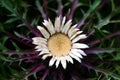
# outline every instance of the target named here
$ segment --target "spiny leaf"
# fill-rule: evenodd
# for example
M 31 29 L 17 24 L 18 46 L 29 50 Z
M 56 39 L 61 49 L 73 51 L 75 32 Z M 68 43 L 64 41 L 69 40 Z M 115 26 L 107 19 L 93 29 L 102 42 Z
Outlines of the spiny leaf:
M 110 17 L 109 17 L 99 20 L 98 24 L 95 26 L 100 29 L 104 26 L 109 24 L 110 22 Z
M 95 0 L 93 4 L 89 6 L 91 7 L 90 8 L 84 16 L 86 18 L 98 7 L 101 1 L 102 0 Z
M 103 73 L 103 74 L 111 76 L 112 78 L 120 80 L 120 76 L 119 75 L 112 72 L 111 71 L 98 68 L 86 63 L 81 64 L 89 69 L 95 70 L 95 71 Z

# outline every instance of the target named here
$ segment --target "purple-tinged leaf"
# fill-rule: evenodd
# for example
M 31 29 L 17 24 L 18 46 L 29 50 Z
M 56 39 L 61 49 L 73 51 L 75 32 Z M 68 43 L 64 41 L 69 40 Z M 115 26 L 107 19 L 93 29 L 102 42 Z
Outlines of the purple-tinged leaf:
M 103 41 L 107 39 L 111 39 L 110 38 L 115 36 L 120 35 L 120 31 L 119 31 L 112 33 L 107 36 L 106 36 L 100 39 Z M 93 41 L 92 41 L 89 43 L 87 44 L 91 47 L 94 46 L 96 44 L 100 43 L 100 41 L 101 40 L 97 39 Z
M 30 76 L 34 74 L 35 73 L 36 73 L 46 68 L 45 67 L 45 66 L 41 64 L 37 66 L 32 68 L 28 74 L 24 76 L 26 77 L 25 78 Z
M 37 55 L 38 53 L 39 52 L 31 51 L 18 51 L 20 52 L 14 51 L 6 51 L 8 52 L 3 52 L 3 54 L 11 55 L 20 54 L 33 55 Z
M 28 21 L 24 20 L 22 20 L 23 22 L 30 31 L 37 37 L 41 36 L 39 32 L 36 27 L 32 26 L 31 25 Z
M 74 13 L 78 2 L 78 0 L 73 0 L 73 2 L 72 6 L 70 10 L 70 14 L 68 15 L 68 19 L 67 20 L 73 19 L 72 18 Z
M 87 54 L 95 54 L 106 53 L 110 53 L 114 51 L 114 49 L 110 49 L 98 48 L 88 48 L 90 49 L 86 49 L 85 52 Z
M 87 33 L 87 39 L 92 35 L 93 35 L 95 31 L 93 30 Z
M 43 76 L 40 80 L 47 80 L 45 79 L 49 73 L 49 69 L 48 71 L 47 69 Z
M 80 80 L 80 78 L 78 77 L 80 73 L 76 70 L 72 71 L 71 75 L 71 79 L 69 80 Z
M 57 15 L 61 17 L 62 17 L 62 4 L 61 0 L 57 0 L 58 2 L 58 11 Z
M 86 38 L 80 41 L 83 42 L 93 35 L 95 31 L 93 30 L 87 33 L 87 38 Z
M 40 0 L 36 0 L 36 5 L 43 18 L 43 19 L 47 20 L 47 16 L 45 12 L 44 12 L 42 7 L 39 1 Z
M 83 18 L 79 23 L 78 21 L 77 28 L 79 28 L 79 30 L 84 23 L 85 21 Z
M 28 43 L 32 43 L 32 39 L 22 35 L 16 32 L 14 32 L 16 36 L 20 38 Z
M 101 2 L 101 0 L 95 0 L 91 6 L 90 4 L 90 7 L 88 11 L 84 13 L 83 14 L 83 19 L 82 17 L 81 22 L 80 20 L 77 26 L 77 28 L 79 28 L 80 30 L 80 28 L 84 23 L 87 18 L 97 9 Z M 83 12 L 83 11 L 82 10 L 82 12 Z
M 56 71 L 52 73 L 53 77 L 53 80 L 57 80 L 57 75 Z
M 30 56 L 28 56 L 21 58 L 17 58 L 16 60 L 16 58 L 12 60 L 17 61 L 21 61 L 26 60 L 27 61 L 39 58 L 38 55 L 34 55 Z
M 102 0 L 100 5 L 99 8 L 100 9 L 104 6 L 107 1 L 108 0 Z
M 7 32 L 5 32 L 6 35 L 11 38 L 21 43 L 22 44 L 23 44 L 29 47 L 33 48 L 34 46 L 32 43 L 30 43 L 32 44 L 28 43 L 21 38 L 20 38 L 16 36 L 11 33 Z
M 62 72 L 61 70 L 59 76 L 60 80 L 64 80 L 64 77 Z
M 46 19 L 48 19 L 48 12 L 47 1 L 45 0 L 43 0 L 44 10 L 45 15 L 46 13 Z

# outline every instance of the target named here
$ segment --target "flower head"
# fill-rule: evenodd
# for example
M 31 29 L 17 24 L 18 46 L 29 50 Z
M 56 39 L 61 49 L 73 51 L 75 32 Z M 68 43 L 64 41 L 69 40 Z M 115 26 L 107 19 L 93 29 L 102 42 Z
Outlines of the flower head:
M 119 76 L 118 71 L 120 71 L 115 66 L 119 65 L 112 66 L 111 62 L 117 62 L 116 59 L 119 60 L 114 56 L 120 56 L 115 53 L 114 55 L 108 54 L 101 55 L 101 53 L 112 53 L 114 51 L 119 53 L 119 49 L 114 49 L 113 43 L 117 40 L 113 40 L 112 37 L 120 35 L 120 30 L 115 32 L 108 35 L 111 31 L 108 27 L 112 25 L 111 23 L 117 23 L 120 21 L 115 17 L 116 13 L 118 16 L 119 7 L 114 5 L 114 0 L 111 0 L 112 5 L 111 5 L 109 10 L 110 14 L 104 14 L 104 9 L 111 2 L 108 0 L 90 0 L 86 2 L 77 0 L 69 0 L 71 1 L 63 0 L 49 0 L 51 1 L 43 0 L 31 0 L 34 2 L 30 3 L 26 0 L 18 0 L 17 5 L 15 0 L 12 1 L 8 0 L 1 0 L 1 9 L 4 11 L 5 8 L 9 10 L 10 14 L 7 10 L 7 15 L 5 17 L 6 22 L 0 23 L 0 33 L 5 33 L 11 39 L 9 39 L 3 34 L 0 40 L 0 48 L 3 49 L 0 53 L 4 52 L 5 56 L 0 54 L 1 64 L 3 64 L 1 68 L 4 70 L 3 66 L 6 64 L 6 68 L 8 68 L 10 74 L 9 77 L 5 76 L 5 79 L 16 80 L 80 80 L 97 79 L 99 75 L 99 79 L 107 79 L 108 75 L 112 79 L 119 79 L 118 76 Z M 54 24 L 52 22 L 48 17 L 54 17 L 53 13 L 57 13 L 56 15 L 60 17 L 56 17 Z M 43 26 L 39 26 L 35 27 L 37 23 L 41 20 L 41 16 L 44 19 Z M 34 16 L 28 18 L 28 16 L 34 14 L 28 13 L 35 10 Z M 79 29 L 86 30 L 87 34 L 83 34 Z M 24 77 L 19 78 L 18 72 L 22 73 Z M 116 72 L 114 69 L 113 71 L 118 74 L 118 75 L 114 74 L 110 71 L 115 68 L 116 68 Z M 78 24 L 72 25 L 72 19 Z M 30 31 L 24 30 L 23 26 L 27 27 Z M 107 39 L 111 39 L 106 44 L 105 40 Z M 95 54 L 100 55 L 100 60 Z M 7 25 L 8 27 L 11 22 L 10 28 L 7 29 Z M 56 5 L 58 5 L 58 9 L 56 11 Z M 31 34 L 36 37 L 31 38 Z M 83 56 L 85 56 L 88 55 L 87 57 L 83 59 Z M 18 5 L 19 2 L 24 5 Z M 76 63 L 75 59 L 76 60 L 81 63 Z M 8 61 L 11 65 L 8 67 Z M 41 15 L 36 12 L 40 11 Z M 112 24 L 116 27 L 119 25 Z M 3 78 L 0 77 L 0 80 L 3 80 Z M 25 9 L 24 10 L 20 12 L 21 9 Z M 57 69 L 53 68 L 55 65 Z M 60 69 L 62 68 L 67 69 L 67 70 Z M 91 72 L 90 69 L 95 71 Z M 12 17 L 8 17 L 9 14 Z M 61 17 L 65 15 L 67 17 Z M 21 20 L 24 23 L 20 23 Z M 17 27 L 11 27 L 15 25 Z M 12 28 L 14 30 L 8 30 Z M 83 44 L 85 40 L 86 44 Z M 19 60 L 19 63 L 15 62 Z M 105 67 L 108 70 L 104 70 Z M 3 70 L 1 73 L 5 73 Z M 9 55 L 7 58 L 6 54 Z M 16 64 L 12 64 L 13 62 Z M 95 56 L 88 56 L 93 55 Z M 97 75 L 94 74 L 97 73 Z M 36 4 L 36 9 L 35 7 Z
M 53 66 L 55 63 L 57 69 L 60 63 L 61 63 L 63 68 L 66 69 L 67 63 L 68 62 L 72 63 L 72 64 L 74 63 L 73 59 L 78 60 L 76 61 L 81 62 L 82 57 L 87 55 L 85 53 L 82 49 L 88 48 L 88 45 L 78 42 L 79 40 L 84 39 L 87 37 L 85 34 L 82 34 L 83 31 L 81 31 L 77 28 L 75 27 L 78 25 L 75 25 L 71 26 L 72 22 L 72 20 L 70 20 L 65 23 L 66 19 L 66 17 L 63 18 L 61 22 L 61 20 L 60 17 L 56 17 L 54 25 L 52 23 L 50 19 L 48 21 L 46 20 L 45 19 L 43 23 L 44 27 L 40 26 L 37 26 L 37 27 L 41 33 L 42 33 L 43 37 L 36 37 L 32 38 L 33 42 L 33 44 L 37 45 L 36 46 L 35 49 L 40 52 L 39 55 L 42 55 L 42 59 L 45 60 L 47 57 L 52 56 L 52 57 L 49 62 L 49 66 Z

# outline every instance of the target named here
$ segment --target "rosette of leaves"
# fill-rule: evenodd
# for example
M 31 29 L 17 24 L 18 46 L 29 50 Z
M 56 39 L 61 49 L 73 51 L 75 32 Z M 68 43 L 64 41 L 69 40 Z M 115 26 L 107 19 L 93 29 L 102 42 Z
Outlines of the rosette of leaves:
M 1 0 L 0 3 L 0 7 L 1 11 L 0 16 L 0 67 L 0 79 L 3 80 L 19 80 L 23 79 L 34 80 L 59 80 L 57 79 L 64 80 L 68 79 L 73 80 L 97 80 L 95 79 L 101 80 L 99 79 L 106 80 L 119 80 L 120 78 L 120 70 L 119 72 L 120 67 L 119 64 L 120 58 L 119 51 L 120 53 L 119 46 L 119 38 L 120 32 L 119 28 L 120 24 L 119 16 L 120 12 L 120 7 L 119 5 L 120 1 L 110 0 L 91 0 L 87 1 L 83 0 L 79 1 L 80 0 L 42 0 L 24 0 Z M 87 56 L 83 59 L 81 64 L 77 62 L 74 63 L 74 65 L 70 64 L 69 63 L 69 67 L 65 70 L 61 68 L 56 69 L 55 67 L 50 68 L 47 63 L 49 62 L 47 60 L 43 61 L 38 54 L 34 49 L 34 45 L 32 43 L 32 37 L 41 35 L 39 31 L 36 28 L 37 25 L 42 24 L 42 21 L 49 18 L 53 20 L 57 16 L 61 16 L 59 15 L 66 16 L 67 16 L 67 20 L 73 19 L 73 23 L 78 23 L 77 28 L 87 33 L 88 38 L 82 41 L 88 44 L 90 48 L 89 49 L 85 49 Z

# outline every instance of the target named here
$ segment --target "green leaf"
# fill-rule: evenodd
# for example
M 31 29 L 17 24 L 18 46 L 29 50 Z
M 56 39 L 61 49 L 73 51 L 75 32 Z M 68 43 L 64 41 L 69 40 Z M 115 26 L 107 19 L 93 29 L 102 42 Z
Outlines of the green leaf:
M 120 48 L 116 49 L 116 53 L 118 53 L 112 57 L 114 58 L 110 60 L 112 60 L 119 61 L 120 59 L 120 53 L 119 55 L 120 51 Z
M 15 47 L 16 51 L 19 51 L 20 49 L 15 42 L 12 42 L 13 46 Z
M 4 36 L 3 38 L 2 36 L 2 41 L 3 39 L 2 44 L 5 45 L 5 44 L 8 39 L 8 37 Z
M 120 76 L 117 74 L 113 73 L 113 72 L 106 69 L 102 69 L 89 65 L 92 69 L 98 72 L 100 72 L 106 75 L 107 76 L 109 76 L 115 79 L 116 80 L 120 80 Z
M 23 14 L 23 19 L 26 19 L 28 11 L 26 8 L 25 11 Z
M 92 12 L 94 12 L 98 7 L 101 1 L 102 0 L 95 0 L 93 4 L 89 6 L 91 7 L 90 8 L 84 15 L 84 19 L 88 18 Z
M 36 17 L 38 18 L 33 19 L 31 25 L 37 25 L 40 17 Z
M 16 26 L 17 27 L 21 27 L 26 25 L 23 23 Z
M 0 50 L 4 51 L 2 52 L 7 51 L 7 48 L 3 45 L 0 43 Z
M 0 32 L 3 32 L 4 30 L 3 24 L 1 22 L 0 24 Z
M 95 26 L 98 27 L 100 29 L 104 26 L 109 24 L 110 22 L 110 17 L 109 17 L 99 20 L 98 24 Z
M 43 11 L 43 9 L 39 1 L 40 0 L 36 0 L 36 2 L 35 2 L 38 9 L 41 14 Z
M 21 73 L 15 70 L 10 68 L 10 69 L 12 76 L 16 77 L 17 78 L 22 78 L 22 74 L 19 74 Z
M 111 20 L 110 23 L 120 23 L 120 20 Z
M 116 9 L 115 8 L 114 0 L 111 0 L 112 11 Z
M 5 23 L 12 23 L 18 20 L 18 19 L 19 18 L 16 17 L 8 19 Z
M 101 1 L 102 0 L 94 0 L 94 2 L 91 6 L 90 4 L 90 8 L 89 11 L 92 12 L 93 11 L 100 5 Z
M 0 0 L 2 5 L 11 12 L 14 12 L 13 7 L 11 0 Z
M 1 37 L 0 40 L 1 40 L 0 45 L 0 51 L 1 49 L 3 53 L 4 52 L 8 50 L 5 46 L 6 40 L 7 42 L 8 37 L 4 36 L 5 37 Z

